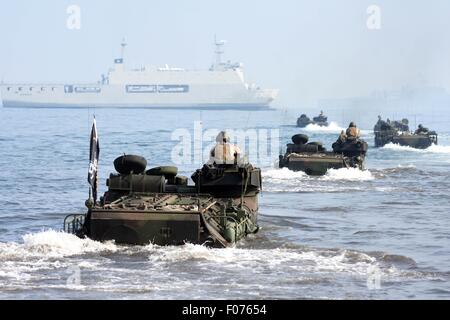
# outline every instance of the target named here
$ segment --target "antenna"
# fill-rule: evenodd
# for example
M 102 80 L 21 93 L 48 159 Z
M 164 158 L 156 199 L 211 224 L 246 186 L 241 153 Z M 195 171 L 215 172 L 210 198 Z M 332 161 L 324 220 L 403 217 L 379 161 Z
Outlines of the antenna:
M 214 39 L 214 43 L 216 47 L 215 52 L 216 56 L 216 60 L 214 68 L 216 68 L 220 66 L 222 62 L 221 61 L 221 56 L 224 52 L 223 46 L 225 45 L 227 41 L 225 40 L 219 40 L 218 42 L 215 34 Z
M 121 58 L 123 61 L 124 55 L 125 48 L 127 44 L 125 38 L 123 38 L 121 44 Z

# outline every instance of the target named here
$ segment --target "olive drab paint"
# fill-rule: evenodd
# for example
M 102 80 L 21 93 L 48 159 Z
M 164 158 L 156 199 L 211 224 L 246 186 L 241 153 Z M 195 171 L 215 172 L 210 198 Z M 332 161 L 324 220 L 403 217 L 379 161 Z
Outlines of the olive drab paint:
M 285 155 L 279 155 L 279 168 L 285 168 L 295 171 L 302 171 L 309 175 L 325 175 L 328 169 L 353 168 L 364 169 L 364 162 L 368 147 L 367 143 L 358 137 L 349 136 L 341 132 L 337 140 L 332 146 L 333 151 L 327 151 L 320 142 L 308 142 L 309 139 L 307 135 L 299 134 L 292 136 L 292 143 L 287 144 Z M 352 127 L 348 129 L 358 129 Z
M 94 240 L 103 241 L 113 240 L 117 243 L 142 245 L 152 243 L 159 245 L 182 245 L 186 243 L 203 244 L 214 247 L 225 247 L 233 245 L 249 234 L 256 233 L 259 229 L 257 221 L 258 209 L 258 200 L 262 182 L 260 169 L 248 163 L 220 164 L 206 164 L 191 176 L 194 185 L 188 185 L 188 177 L 178 175 L 178 168 L 171 166 L 162 166 L 146 170 L 147 160 L 141 156 L 124 154 L 114 160 L 115 173 L 111 173 L 106 182 L 108 188 L 99 201 L 86 201 L 87 214 L 68 215 L 64 221 L 64 230 L 80 237 L 88 237 Z M 97 169 L 99 146 L 95 118 L 91 132 L 90 164 L 88 178 L 96 200 L 97 182 Z
M 419 149 L 424 149 L 429 147 L 434 144 L 438 144 L 438 136 L 436 132 L 422 127 L 414 132 L 410 131 L 408 124 L 410 123 L 406 118 L 399 121 L 395 120 L 391 121 L 389 119 L 383 120 L 380 115 L 374 127 L 374 136 L 375 147 L 382 147 L 389 143 L 397 144 L 401 146 L 406 146 Z

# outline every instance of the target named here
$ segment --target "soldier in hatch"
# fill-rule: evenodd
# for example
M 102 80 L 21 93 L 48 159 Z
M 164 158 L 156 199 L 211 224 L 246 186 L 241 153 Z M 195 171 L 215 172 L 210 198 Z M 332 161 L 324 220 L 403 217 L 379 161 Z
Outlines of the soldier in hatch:
M 415 134 L 425 134 L 429 132 L 428 128 L 422 126 L 424 125 L 420 124 L 419 124 L 418 128 L 415 132 Z
M 231 143 L 230 142 L 230 138 L 229 134 L 225 131 L 221 131 L 216 138 L 216 145 L 211 149 L 209 163 L 212 164 L 236 164 L 238 161 L 241 154 L 241 151 L 239 147 Z
M 360 132 L 359 128 L 357 128 L 356 124 L 353 122 L 352 121 L 349 125 L 349 126 L 346 131 L 346 132 L 347 139 L 356 139 L 360 137 Z
M 323 112 L 321 109 L 319 116 L 318 117 L 320 121 L 326 121 L 326 117 L 325 117 Z

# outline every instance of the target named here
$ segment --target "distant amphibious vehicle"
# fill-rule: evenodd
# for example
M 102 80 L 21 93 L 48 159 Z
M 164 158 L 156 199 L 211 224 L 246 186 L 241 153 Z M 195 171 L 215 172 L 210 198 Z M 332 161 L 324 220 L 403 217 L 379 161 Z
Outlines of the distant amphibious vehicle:
M 314 116 L 312 121 L 306 114 L 302 114 L 297 120 L 297 126 L 302 128 L 305 127 L 310 124 L 315 124 L 321 126 L 328 126 L 327 117 L 325 116 L 324 115 L 322 110 L 321 113 L 317 116 L 315 118 Z
M 419 124 L 418 129 L 413 132 L 409 131 L 409 122 L 406 118 L 399 121 L 382 120 L 380 116 L 379 116 L 378 120 L 374 127 L 375 143 L 375 147 L 381 147 L 389 143 L 394 143 L 403 146 L 408 146 L 413 148 L 424 149 L 429 147 L 433 144 L 438 144 L 438 138 L 437 133 L 426 128 Z
M 66 217 L 64 224 L 66 232 L 100 241 L 113 240 L 117 243 L 141 245 L 151 243 L 162 245 L 180 245 L 186 243 L 204 244 L 216 247 L 225 247 L 233 244 L 247 235 L 258 231 L 257 219 L 258 197 L 261 187 L 261 171 L 250 164 L 234 165 L 205 165 L 191 176 L 196 185 L 188 185 L 188 177 L 178 175 L 178 168 L 169 166 L 152 168 L 146 171 L 147 161 L 142 157 L 134 155 L 124 155 L 113 161 L 117 172 L 110 175 L 106 182 L 108 189 L 101 198 L 99 202 L 87 201 L 88 212 L 84 215 L 70 215 Z
M 293 143 L 287 144 L 286 154 L 279 156 L 279 168 L 285 167 L 295 171 L 302 171 L 309 175 L 324 175 L 328 169 L 353 168 L 364 169 L 364 161 L 368 146 L 366 142 L 358 138 L 347 137 L 344 139 L 342 133 L 339 140 L 332 144 L 333 151 L 327 151 L 320 142 L 308 142 L 309 137 L 303 134 L 297 134 L 291 137 Z

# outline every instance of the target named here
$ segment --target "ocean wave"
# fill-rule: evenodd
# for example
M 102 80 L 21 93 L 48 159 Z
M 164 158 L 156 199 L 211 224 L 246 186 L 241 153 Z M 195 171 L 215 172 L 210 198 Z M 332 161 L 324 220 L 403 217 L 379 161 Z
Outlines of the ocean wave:
M 66 274 L 74 267 L 83 268 L 95 268 L 103 264 L 103 255 L 114 253 L 123 249 L 111 242 L 100 242 L 89 239 L 83 239 L 79 238 L 74 235 L 50 229 L 39 232 L 27 234 L 22 237 L 23 241 L 19 242 L 0 242 L 0 286 L 12 285 L 21 287 L 25 283 L 32 283 L 39 282 L 46 278 L 50 279 L 54 276 L 67 278 L 70 273 Z
M 255 276 L 264 275 L 270 272 L 281 272 L 299 277 L 310 274 L 318 275 L 323 274 L 347 274 L 353 276 L 367 277 L 377 273 L 385 280 L 395 281 L 406 278 L 410 279 L 435 278 L 441 275 L 429 275 L 415 269 L 416 265 L 413 259 L 404 256 L 384 254 L 379 257 L 378 253 L 373 254 L 347 249 L 295 248 L 251 249 L 237 248 L 215 249 L 193 244 L 187 244 L 180 247 L 166 247 L 150 246 L 148 251 L 149 255 L 149 261 L 160 269 L 165 270 L 174 265 L 179 265 L 196 263 L 198 268 L 206 270 L 215 269 L 218 273 L 239 272 L 245 272 L 250 269 Z
M 78 255 L 88 253 L 98 253 L 106 251 L 111 252 L 117 251 L 117 246 L 112 242 L 106 242 L 102 243 L 89 239 L 82 239 L 74 235 L 63 232 L 49 229 L 38 233 L 27 234 L 23 236 L 23 243 L 12 242 L 0 243 L 0 262 L 13 259 L 36 258 L 44 257 L 47 258 L 60 258 L 68 256 Z
M 340 134 L 342 130 L 343 131 L 345 132 L 347 128 L 341 127 L 335 122 L 330 122 L 328 126 L 320 126 L 316 124 L 310 124 L 303 128 L 303 130 L 308 131 L 314 133 L 314 132 L 321 133 L 333 133 Z M 360 134 L 362 135 L 366 135 L 371 134 L 371 130 L 364 130 L 360 129 Z
M 345 132 L 345 128 L 340 127 L 336 122 L 331 122 L 327 125 L 329 126 L 320 126 L 316 124 L 309 124 L 302 130 L 313 132 L 323 132 L 336 133 L 340 133 L 343 129 Z
M 263 171 L 262 175 L 263 179 L 263 190 L 271 192 L 325 192 L 329 193 L 334 192 L 361 191 L 366 190 L 368 186 L 361 183 L 376 179 L 377 177 L 367 170 L 361 170 L 354 168 L 329 169 L 325 175 L 321 176 L 309 176 L 305 173 L 301 171 L 292 171 L 286 168 L 280 169 L 271 169 Z M 348 182 L 362 182 L 360 183 L 346 183 Z
M 402 146 L 397 144 L 389 143 L 382 147 L 384 149 L 396 151 L 404 151 L 422 153 L 444 154 L 450 154 L 450 146 L 436 145 L 432 145 L 429 147 L 425 149 L 418 149 L 407 146 Z
M 66 269 L 74 264 L 81 268 L 95 270 L 106 268 L 99 260 L 103 258 L 105 251 L 126 255 L 139 253 L 147 256 L 147 263 L 155 267 L 166 268 L 175 264 L 192 263 L 198 262 L 201 268 L 209 268 L 215 265 L 224 272 L 228 269 L 233 270 L 248 268 L 255 271 L 263 269 L 276 269 L 280 268 L 295 269 L 300 264 L 305 268 L 318 271 L 365 273 L 366 268 L 376 262 L 376 259 L 366 254 L 344 250 L 304 250 L 279 248 L 273 249 L 252 249 L 236 248 L 216 249 L 194 244 L 188 244 L 181 246 L 159 246 L 151 244 L 144 246 L 122 246 L 120 251 L 114 244 L 97 242 L 87 239 L 74 239 L 71 235 L 53 231 L 46 231 L 25 236 L 25 243 L 0 243 L 1 249 L 0 260 L 3 264 L 0 268 L 0 277 L 13 278 L 17 280 L 31 279 L 32 275 L 48 269 Z
M 360 170 L 356 168 L 342 168 L 340 169 L 329 169 L 325 175 L 321 179 L 325 180 L 340 181 L 368 181 L 376 179 L 369 170 Z
M 332 169 L 328 169 L 325 175 L 321 176 L 310 176 L 302 171 L 293 171 L 286 168 L 279 169 L 274 169 L 268 170 L 262 173 L 263 178 L 269 182 L 281 183 L 284 182 L 296 182 L 316 180 L 321 181 L 367 181 L 375 179 L 375 178 L 369 170 L 360 170 L 356 168 L 348 168 Z
M 376 272 L 380 275 L 382 280 L 397 281 L 404 278 L 411 279 L 423 278 L 428 276 L 415 269 L 414 261 L 406 257 L 385 254 L 375 254 L 347 249 L 332 249 L 307 247 L 247 248 L 238 247 L 222 249 L 210 248 L 201 245 L 187 244 L 180 246 L 159 246 L 150 244 L 145 246 L 117 246 L 111 243 L 101 243 L 87 239 L 78 239 L 64 233 L 55 231 L 44 231 L 24 236 L 24 243 L 0 243 L 0 286 L 9 291 L 21 291 L 25 292 L 49 288 L 83 292 L 97 291 L 118 294 L 145 294 L 150 297 L 185 297 L 186 290 L 201 298 L 207 294 L 214 296 L 217 291 L 211 293 L 197 289 L 206 282 L 211 286 L 220 287 L 230 283 L 229 275 L 233 273 L 233 295 L 239 294 L 246 295 L 257 284 L 259 292 L 264 292 L 271 287 L 280 285 L 280 281 L 286 283 L 297 283 L 310 280 L 321 283 L 339 275 L 365 281 Z M 69 280 L 75 270 L 80 270 L 80 284 Z M 278 277 L 266 277 L 275 273 L 282 276 L 283 281 Z M 248 273 L 252 274 L 252 281 L 248 281 Z
M 216 249 L 194 244 L 187 244 L 180 246 L 160 246 L 152 244 L 144 246 L 118 246 L 111 242 L 104 243 L 87 239 L 81 239 L 73 235 L 53 230 L 47 230 L 41 232 L 25 235 L 23 243 L 14 242 L 0 243 L 0 276 L 10 276 L 19 277 L 14 272 L 14 266 L 20 266 L 22 271 L 36 271 L 46 267 L 51 269 L 67 267 L 70 263 L 70 259 L 75 259 L 78 267 L 89 269 L 103 268 L 101 261 L 106 254 L 130 255 L 139 254 L 147 257 L 147 261 L 154 265 L 190 262 L 198 261 L 206 266 L 211 263 L 230 268 L 262 267 L 275 268 L 282 266 L 295 267 L 300 262 L 307 262 L 303 265 L 319 270 L 359 272 L 364 273 L 364 268 L 377 262 L 377 258 L 366 253 L 349 250 L 305 248 L 248 249 L 244 248 L 234 248 Z
M 301 171 L 294 171 L 290 170 L 287 168 L 282 168 L 280 169 L 271 169 L 263 171 L 262 170 L 262 175 L 263 179 L 274 181 L 278 181 L 283 182 L 281 181 L 298 180 L 304 180 L 309 178 L 309 177 L 305 172 Z
M 384 254 L 380 260 L 384 263 L 392 265 L 393 264 L 397 265 L 395 266 L 400 266 L 400 265 L 406 268 L 414 268 L 417 266 L 416 262 L 412 258 L 400 255 L 390 254 Z
M 414 169 L 417 167 L 413 164 L 405 164 L 407 165 L 398 164 L 397 167 L 399 169 Z
M 345 272 L 365 274 L 368 267 L 376 263 L 376 258 L 370 256 L 364 253 L 347 250 L 336 250 L 316 249 L 302 251 L 297 249 L 278 248 L 274 249 L 250 249 L 236 248 L 214 249 L 199 245 L 187 244 L 181 247 L 166 247 L 150 246 L 149 255 L 149 259 L 152 263 L 157 264 L 161 263 L 166 264 L 181 263 L 197 261 L 207 268 L 214 264 L 220 264 L 221 268 L 240 269 L 250 268 L 255 271 L 261 269 L 276 269 L 281 268 L 316 271 Z
M 404 174 L 421 173 L 422 171 L 418 169 L 415 165 L 411 164 L 399 164 L 395 167 L 381 168 L 375 169 L 371 169 L 372 174 L 377 178 L 384 178 L 387 176 L 392 176 L 390 175 L 401 173 L 399 174 Z

